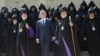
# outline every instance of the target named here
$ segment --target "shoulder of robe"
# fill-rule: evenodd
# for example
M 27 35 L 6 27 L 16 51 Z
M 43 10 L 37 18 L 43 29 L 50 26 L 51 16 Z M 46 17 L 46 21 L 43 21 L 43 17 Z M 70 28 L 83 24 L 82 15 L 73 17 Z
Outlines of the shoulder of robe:
M 51 20 L 51 18 L 47 18 L 47 20 Z
M 49 18 L 46 19 L 49 21 L 51 21 L 51 19 Z

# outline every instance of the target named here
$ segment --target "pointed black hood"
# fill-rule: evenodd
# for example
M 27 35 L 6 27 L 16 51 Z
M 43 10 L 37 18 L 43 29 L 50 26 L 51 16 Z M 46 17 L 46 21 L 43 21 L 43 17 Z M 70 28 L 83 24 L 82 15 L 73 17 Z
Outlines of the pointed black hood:
M 40 10 L 44 9 L 42 10 L 47 10 L 44 4 L 41 3 L 38 9 Z
M 30 12 L 32 12 L 32 8 L 36 9 L 33 11 L 36 12 L 37 12 L 37 9 L 35 5 L 32 5 L 30 8 Z
M 73 2 L 71 2 L 68 7 L 68 10 L 70 10 L 70 7 L 73 7 L 73 11 L 74 9 L 76 12 L 76 10 L 75 6 Z
M 25 8 L 27 11 L 28 13 L 29 10 L 27 5 L 25 4 L 23 4 L 21 8 Z
M 95 4 L 92 0 L 89 4 L 89 7 L 93 6 L 94 8 Z

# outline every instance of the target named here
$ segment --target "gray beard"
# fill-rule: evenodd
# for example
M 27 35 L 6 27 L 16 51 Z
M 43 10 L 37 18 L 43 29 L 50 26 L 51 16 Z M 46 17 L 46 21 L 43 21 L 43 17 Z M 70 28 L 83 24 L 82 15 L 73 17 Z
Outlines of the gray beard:
M 94 19 L 94 17 L 90 17 L 90 19 Z

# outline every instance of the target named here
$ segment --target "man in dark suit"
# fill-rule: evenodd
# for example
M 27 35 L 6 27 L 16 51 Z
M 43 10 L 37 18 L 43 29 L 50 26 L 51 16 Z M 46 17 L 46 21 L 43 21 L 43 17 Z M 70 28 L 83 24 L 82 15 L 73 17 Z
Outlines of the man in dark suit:
M 36 41 L 38 44 L 41 43 L 42 56 L 49 56 L 49 52 L 50 42 L 55 40 L 56 38 L 55 39 L 55 34 L 53 26 L 51 20 L 48 20 L 46 16 L 47 16 L 47 14 L 45 10 L 40 10 L 39 15 L 40 19 L 41 20 L 37 21 L 36 28 Z

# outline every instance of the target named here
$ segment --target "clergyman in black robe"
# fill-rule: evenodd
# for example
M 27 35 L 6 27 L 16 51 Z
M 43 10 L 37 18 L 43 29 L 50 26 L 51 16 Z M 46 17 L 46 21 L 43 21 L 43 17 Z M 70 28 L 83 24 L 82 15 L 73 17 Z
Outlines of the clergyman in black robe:
M 73 23 L 69 21 L 68 13 L 69 15 L 69 13 L 67 8 L 65 7 L 63 7 L 60 12 L 61 20 L 59 22 L 59 29 L 58 27 L 59 31 L 58 36 L 59 34 L 58 40 L 55 41 L 55 43 L 57 43 L 59 47 L 59 56 L 80 56 L 80 52 L 78 44 L 78 41 L 76 36 L 76 32 L 75 25 L 73 25 Z M 71 32 L 71 27 L 70 27 L 71 25 L 73 29 L 72 30 Z M 72 34 L 74 36 L 74 40 L 72 37 Z M 70 22 L 70 23 L 69 24 L 69 22 Z M 73 34 L 72 33 L 73 31 Z
M 84 26 L 82 26 L 86 16 L 88 8 L 86 3 L 87 2 L 83 1 L 80 6 L 80 7 L 78 11 L 77 20 L 78 32 L 77 34 L 79 42 L 80 50 L 83 51 L 87 51 L 87 47 L 86 44 L 87 46 L 87 41 L 82 38 L 83 37 L 82 32 L 82 27 Z
M 10 38 L 10 51 L 9 49 L 10 53 L 10 56 L 17 56 L 17 40 L 18 28 L 18 18 L 14 16 L 13 15 L 11 22 L 11 24 L 9 29 L 10 31 L 9 30 Z
M 77 11 L 73 2 L 71 2 L 68 7 L 68 9 L 70 13 L 70 15 L 73 19 L 74 20 L 76 21 L 76 17 L 75 19 L 77 12 Z
M 86 20 L 84 21 L 83 28 L 83 33 L 84 37 L 87 41 L 87 47 L 89 54 L 89 56 L 100 56 L 100 18 L 99 20 L 100 17 L 97 17 L 94 10 L 90 10 L 88 13 Z
M 8 30 L 9 24 L 7 16 L 8 18 L 8 8 L 6 7 L 2 7 L 1 14 L 2 12 L 2 15 L 0 19 L 0 27 L 1 25 L 0 30 L 0 36 L 2 44 L 1 45 L 1 51 L 4 53 L 9 54 L 9 39 Z
M 29 24 L 32 28 L 34 32 L 34 37 L 33 35 L 30 39 L 29 37 L 29 46 L 30 52 L 30 56 L 34 56 L 32 55 L 37 56 L 41 56 L 40 52 L 41 54 L 40 49 L 40 44 L 37 44 L 36 41 L 36 23 L 38 19 L 38 13 L 37 9 L 35 5 L 32 5 L 30 8 L 29 17 L 28 22 Z M 31 29 L 31 31 L 32 31 L 32 30 Z
M 29 31 L 30 27 L 27 21 L 28 16 L 27 13 L 26 9 L 22 8 L 21 13 L 20 11 L 20 15 L 21 17 L 20 22 L 18 26 L 18 30 L 17 39 L 17 45 L 16 43 L 17 47 L 17 56 L 30 56 L 30 55 L 29 52 L 30 54 L 29 49 L 29 37 L 28 33 L 29 35 L 28 29 Z

